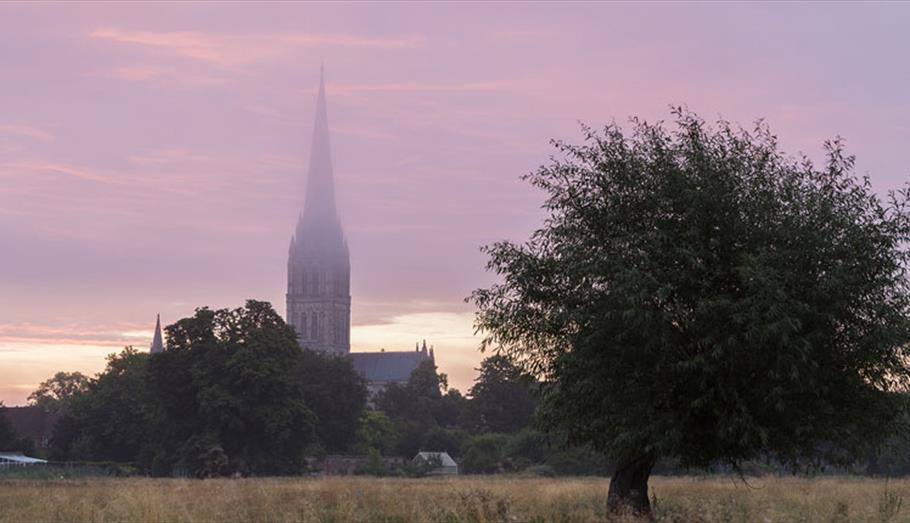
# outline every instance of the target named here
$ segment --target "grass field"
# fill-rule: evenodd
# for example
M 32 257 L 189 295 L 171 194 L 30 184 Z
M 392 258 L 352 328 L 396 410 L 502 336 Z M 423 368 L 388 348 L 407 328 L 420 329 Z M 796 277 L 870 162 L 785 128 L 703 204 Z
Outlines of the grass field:
M 606 479 L 573 478 L 553 479 L 510 477 L 473 477 L 413 479 L 388 479 L 335 477 L 326 479 L 276 478 L 263 479 L 181 480 L 142 479 L 0 480 L 0 522 L 40 521 L 388 521 L 509 522 L 518 521 L 605 521 Z M 707 478 L 655 478 L 651 479 L 657 521 L 701 522 L 799 522 L 910 521 L 910 480 L 889 481 L 857 478 L 817 478 L 769 477 L 750 479 L 748 484 L 718 476 Z

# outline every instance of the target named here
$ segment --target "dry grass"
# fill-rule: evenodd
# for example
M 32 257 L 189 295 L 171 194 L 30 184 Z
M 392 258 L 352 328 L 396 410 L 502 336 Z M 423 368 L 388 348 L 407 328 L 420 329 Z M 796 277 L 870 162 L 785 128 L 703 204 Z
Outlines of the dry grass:
M 89 479 L 67 480 L 0 480 L 0 522 L 39 521 L 369 521 L 604 521 L 607 479 L 549 479 L 506 477 L 475 477 L 412 479 L 333 478 L 326 479 L 280 478 L 232 480 Z M 657 521 L 701 522 L 910 521 L 910 507 L 902 501 L 910 499 L 910 480 L 890 481 L 854 478 L 824 478 L 816 479 L 767 477 L 751 480 L 748 485 L 723 477 L 704 478 L 652 478 Z

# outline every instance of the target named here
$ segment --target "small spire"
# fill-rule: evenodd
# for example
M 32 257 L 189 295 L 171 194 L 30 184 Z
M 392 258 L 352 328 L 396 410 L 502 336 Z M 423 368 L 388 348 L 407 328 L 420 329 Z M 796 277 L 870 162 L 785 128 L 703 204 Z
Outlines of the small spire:
M 162 339 L 160 320 L 160 314 L 157 315 L 155 330 L 152 341 L 150 349 L 150 354 L 156 354 L 164 352 L 164 345 Z
M 420 347 L 419 342 L 416 342 L 415 345 L 415 352 L 419 352 L 420 351 Z
M 426 341 L 424 338 L 422 346 L 421 351 L 423 355 L 427 355 L 427 348 Z

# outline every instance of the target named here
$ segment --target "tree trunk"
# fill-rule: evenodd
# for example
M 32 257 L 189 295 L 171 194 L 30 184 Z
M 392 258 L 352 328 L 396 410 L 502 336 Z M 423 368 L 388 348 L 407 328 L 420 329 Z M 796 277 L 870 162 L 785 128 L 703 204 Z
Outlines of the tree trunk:
M 615 471 L 612 476 L 608 493 L 607 506 L 610 513 L 630 512 L 640 516 L 650 516 L 651 510 L 648 489 L 648 480 L 656 460 L 650 456 L 644 456 L 637 459 L 622 463 Z

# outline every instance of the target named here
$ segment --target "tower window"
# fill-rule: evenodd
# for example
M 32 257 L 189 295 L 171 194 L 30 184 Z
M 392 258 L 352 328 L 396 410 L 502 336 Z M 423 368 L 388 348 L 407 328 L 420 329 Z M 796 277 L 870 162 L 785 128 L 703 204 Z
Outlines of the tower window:
M 320 338 L 319 336 L 320 341 L 324 341 L 323 340 L 328 337 L 324 335 L 325 331 L 326 324 L 325 320 L 326 320 L 324 312 L 319 312 L 319 319 L 318 323 L 320 331 Z

